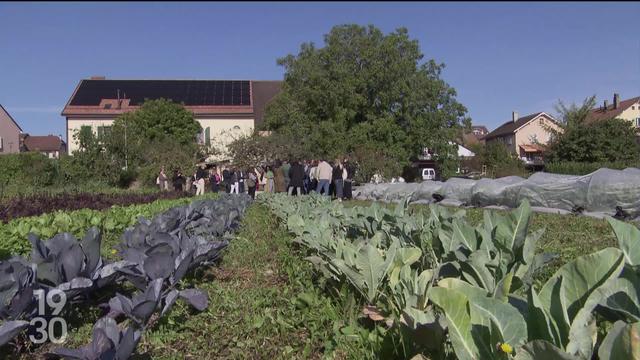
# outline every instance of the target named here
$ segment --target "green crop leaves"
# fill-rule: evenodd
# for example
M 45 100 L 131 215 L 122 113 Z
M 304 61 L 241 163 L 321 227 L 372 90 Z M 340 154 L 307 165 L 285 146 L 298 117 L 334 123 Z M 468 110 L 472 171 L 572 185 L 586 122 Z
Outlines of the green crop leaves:
M 533 283 L 534 275 L 554 256 L 535 252 L 544 230 L 528 231 L 533 213 L 527 201 L 506 215 L 485 211 L 483 224 L 473 226 L 465 219 L 464 211 L 452 212 L 444 207 L 433 205 L 426 211 L 410 211 L 403 202 L 390 209 L 375 203 L 368 207 L 349 207 L 314 196 L 292 198 L 279 195 L 266 195 L 261 198 L 296 236 L 296 242 L 306 246 L 308 258 L 330 283 L 347 283 L 359 295 L 361 304 L 384 315 L 388 328 L 384 330 L 402 346 L 398 356 L 407 357 L 419 354 L 432 358 L 446 358 L 453 352 L 458 359 L 590 359 L 597 355 L 602 359 L 637 357 L 640 350 L 637 325 L 640 319 L 640 230 L 632 224 L 608 219 L 618 241 L 618 248 L 608 248 L 578 257 L 563 266 L 537 290 Z M 605 337 L 598 330 L 621 319 Z
M 149 217 L 175 206 L 186 204 L 194 200 L 190 198 L 171 200 L 160 200 L 150 203 L 124 207 L 116 206 L 104 211 L 84 209 L 73 211 L 59 211 L 32 217 L 17 218 L 7 223 L 0 223 L 0 259 L 7 258 L 10 254 L 27 255 L 32 249 L 27 237 L 31 233 L 42 238 L 49 238 L 59 233 L 68 232 L 77 237 L 83 237 L 86 230 L 92 227 L 96 227 L 106 234 L 120 234 L 128 227 L 133 225 L 141 217 Z

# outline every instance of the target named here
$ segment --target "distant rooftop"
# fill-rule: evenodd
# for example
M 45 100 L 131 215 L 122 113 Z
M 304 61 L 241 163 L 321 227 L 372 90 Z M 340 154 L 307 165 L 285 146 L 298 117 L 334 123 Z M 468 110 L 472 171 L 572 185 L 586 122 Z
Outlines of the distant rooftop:
M 614 94 L 614 102 L 611 104 L 604 102 L 608 105 L 595 108 L 591 111 L 587 119 L 588 123 L 601 120 L 612 119 L 620 115 L 624 111 L 633 105 L 640 102 L 640 97 L 637 97 L 625 100 L 620 101 L 619 104 L 616 104 L 616 98 L 617 94 Z
M 60 151 L 63 146 L 64 148 L 65 142 L 59 137 L 54 135 L 42 136 L 38 136 L 24 135 L 24 145 L 27 151 L 43 151 L 47 152 L 56 151 Z

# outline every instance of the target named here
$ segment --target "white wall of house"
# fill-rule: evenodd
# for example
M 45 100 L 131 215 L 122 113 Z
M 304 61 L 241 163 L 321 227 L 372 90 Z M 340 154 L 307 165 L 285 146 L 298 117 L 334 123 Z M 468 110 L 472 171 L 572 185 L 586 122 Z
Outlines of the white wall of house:
M 639 102 L 635 104 L 634 104 L 623 111 L 618 117 L 619 118 L 632 122 L 636 127 L 640 127 L 640 102 Z
M 474 157 L 475 155 L 475 153 L 463 146 L 458 144 L 458 157 Z
M 251 133 L 254 127 L 254 118 L 236 119 L 203 119 L 195 118 L 201 124 L 203 131 L 203 142 L 207 141 L 204 136 L 208 127 L 211 144 L 220 150 L 225 151 L 228 144 L 240 135 Z M 82 128 L 82 126 L 91 126 L 93 133 L 97 134 L 99 126 L 111 126 L 115 119 L 83 119 L 69 118 L 67 122 L 68 150 L 69 154 L 78 149 L 78 143 L 73 137 L 74 133 Z
M 77 150 L 79 146 L 77 141 L 74 139 L 74 135 L 77 130 L 79 132 L 82 126 L 91 126 L 94 134 L 97 134 L 99 126 L 110 126 L 114 123 L 114 119 L 84 119 L 68 118 L 67 125 L 67 138 L 68 150 L 69 154 L 70 154 Z
M 544 128 L 547 126 L 559 130 L 559 126 L 543 115 L 531 121 L 515 132 L 515 142 L 517 146 L 528 144 L 534 144 L 534 140 L 535 138 L 539 144 L 547 144 L 550 140 L 551 134 Z
M 51 152 L 43 152 L 41 153 L 49 158 L 54 159 L 58 159 L 59 157 L 59 151 L 55 151 Z
M 209 130 L 209 138 L 211 145 L 217 147 L 221 150 L 224 151 L 229 143 L 236 139 L 240 136 L 246 134 L 250 134 L 254 128 L 254 118 L 248 118 L 246 119 L 195 119 L 200 123 L 203 130 L 203 134 L 207 134 L 207 127 Z M 208 141 L 205 137 L 203 141 Z

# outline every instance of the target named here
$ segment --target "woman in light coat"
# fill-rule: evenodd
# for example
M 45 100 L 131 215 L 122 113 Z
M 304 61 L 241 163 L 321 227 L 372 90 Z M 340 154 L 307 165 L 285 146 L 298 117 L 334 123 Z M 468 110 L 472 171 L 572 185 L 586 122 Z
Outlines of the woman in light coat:
M 265 192 L 270 193 L 271 193 L 275 192 L 274 185 L 274 174 L 270 165 L 266 167 L 265 180 L 266 178 Z

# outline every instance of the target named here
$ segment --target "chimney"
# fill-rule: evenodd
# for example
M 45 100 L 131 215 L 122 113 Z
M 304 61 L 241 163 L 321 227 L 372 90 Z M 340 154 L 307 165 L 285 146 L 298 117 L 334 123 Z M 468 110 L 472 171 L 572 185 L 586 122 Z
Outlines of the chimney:
M 604 100 L 604 111 L 607 111 L 608 107 L 608 100 Z
M 620 99 L 619 100 L 620 97 L 618 93 L 614 93 L 613 103 L 613 107 L 614 109 L 618 109 L 619 105 Z
M 91 76 L 90 80 L 104 80 L 106 79 L 105 76 Z
M 519 118 L 518 112 L 514 111 L 512 113 L 512 121 L 515 122 L 516 122 Z

